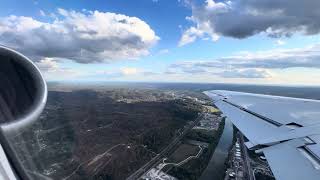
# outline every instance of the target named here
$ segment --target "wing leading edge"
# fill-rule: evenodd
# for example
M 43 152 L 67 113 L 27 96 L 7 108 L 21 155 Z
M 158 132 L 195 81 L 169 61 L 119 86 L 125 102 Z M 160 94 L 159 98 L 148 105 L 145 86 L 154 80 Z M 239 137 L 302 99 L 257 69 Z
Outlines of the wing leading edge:
M 233 124 L 246 136 L 249 141 L 245 144 L 249 149 L 256 150 L 256 152 L 263 152 L 266 157 L 271 168 L 276 178 L 280 180 L 297 180 L 304 179 L 313 180 L 320 179 L 320 101 L 307 99 L 303 99 L 275 96 L 216 90 L 203 92 L 212 99 L 214 103 Z

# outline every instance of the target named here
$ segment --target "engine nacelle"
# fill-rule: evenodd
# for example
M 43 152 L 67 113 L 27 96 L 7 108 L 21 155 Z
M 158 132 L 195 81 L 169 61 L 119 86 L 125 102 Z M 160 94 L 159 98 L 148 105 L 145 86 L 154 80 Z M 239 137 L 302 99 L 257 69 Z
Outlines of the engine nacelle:
M 8 133 L 19 130 L 20 128 L 25 127 L 33 123 L 39 116 L 43 110 L 47 99 L 47 86 L 38 68 L 34 64 L 33 62 L 23 55 L 13 50 L 3 46 L 0 46 L 0 125 L 2 129 Z
M 0 175 L 0 179 L 31 179 L 27 174 L 21 163 L 13 145 L 15 143 L 12 139 L 31 126 L 39 117 L 45 106 L 47 98 L 47 86 L 39 70 L 32 61 L 23 55 L 9 48 L 0 45 L 0 160 L 1 158 L 0 167 L 1 170 Z

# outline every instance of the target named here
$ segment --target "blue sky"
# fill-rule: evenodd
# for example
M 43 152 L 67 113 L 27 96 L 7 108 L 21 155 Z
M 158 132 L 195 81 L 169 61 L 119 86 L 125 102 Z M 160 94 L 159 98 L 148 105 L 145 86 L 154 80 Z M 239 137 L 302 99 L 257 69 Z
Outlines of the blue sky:
M 305 2 L 293 0 L 283 4 L 275 0 L 262 0 L 255 4 L 250 0 L 227 1 L 199 0 L 141 0 L 137 1 L 127 0 L 120 0 L 63 1 L 59 0 L 37 1 L 2 0 L 0 8 L 0 43 L 18 50 L 32 59 L 39 67 L 48 81 L 141 81 L 164 82 L 187 82 L 271 84 L 291 84 L 320 85 L 319 37 L 320 25 L 315 20 L 320 14 L 317 10 L 320 6 L 317 0 L 309 0 Z

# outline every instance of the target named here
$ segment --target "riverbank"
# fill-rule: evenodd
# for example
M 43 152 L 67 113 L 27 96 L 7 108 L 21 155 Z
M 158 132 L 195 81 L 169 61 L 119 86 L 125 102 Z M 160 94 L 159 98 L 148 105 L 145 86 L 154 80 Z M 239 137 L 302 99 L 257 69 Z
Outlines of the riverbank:
M 224 178 L 225 170 L 226 169 L 225 162 L 227 159 L 230 147 L 231 147 L 233 139 L 233 126 L 231 122 L 227 118 L 224 125 L 223 132 L 219 140 L 219 142 L 215 149 L 211 159 L 210 160 L 208 165 L 202 174 L 200 180 L 213 180 L 211 179 L 219 180 Z
M 224 131 L 225 124 L 225 120 L 224 117 L 221 121 L 217 130 L 210 131 L 206 131 L 197 129 L 192 130 L 186 137 L 189 142 L 191 140 L 199 142 L 203 142 L 208 144 L 199 157 L 200 158 L 190 160 L 190 161 L 182 166 L 176 167 L 172 167 L 167 173 L 179 179 L 188 180 L 194 180 L 199 179 L 206 168 L 215 150 Z

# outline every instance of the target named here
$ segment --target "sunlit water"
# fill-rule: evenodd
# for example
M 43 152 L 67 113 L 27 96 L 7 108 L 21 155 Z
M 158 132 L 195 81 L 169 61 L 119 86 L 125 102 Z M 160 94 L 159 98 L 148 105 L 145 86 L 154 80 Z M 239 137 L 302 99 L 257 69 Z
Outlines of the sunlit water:
M 200 179 L 201 180 L 219 180 L 224 178 L 225 164 L 226 159 L 227 161 L 229 150 L 232 144 L 233 134 L 233 128 L 232 124 L 230 120 L 226 119 L 224 129 L 218 144 L 207 167 L 204 171 Z

